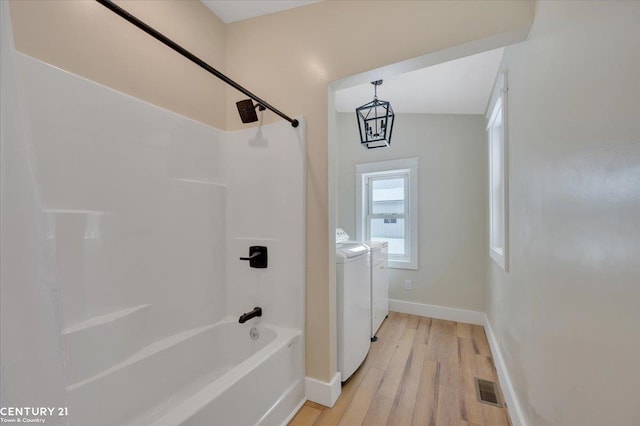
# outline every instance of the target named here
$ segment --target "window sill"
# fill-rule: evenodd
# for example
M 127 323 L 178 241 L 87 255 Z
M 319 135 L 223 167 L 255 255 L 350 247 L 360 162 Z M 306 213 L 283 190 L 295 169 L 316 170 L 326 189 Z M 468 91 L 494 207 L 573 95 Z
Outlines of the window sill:
M 388 268 L 393 269 L 415 270 L 419 269 L 417 268 L 417 262 L 404 261 L 394 260 L 389 259 L 388 262 Z

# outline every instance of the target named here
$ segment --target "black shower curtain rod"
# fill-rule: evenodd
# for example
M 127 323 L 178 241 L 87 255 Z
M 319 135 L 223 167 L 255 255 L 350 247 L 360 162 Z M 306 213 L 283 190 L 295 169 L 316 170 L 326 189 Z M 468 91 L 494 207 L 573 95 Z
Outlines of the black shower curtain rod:
M 153 37 L 191 61 L 249 97 L 255 101 L 291 123 L 293 127 L 299 126 L 299 120 L 291 118 L 252 93 L 211 66 L 184 48 L 131 14 L 124 9 L 115 4 L 110 0 L 95 0 L 99 3 Z

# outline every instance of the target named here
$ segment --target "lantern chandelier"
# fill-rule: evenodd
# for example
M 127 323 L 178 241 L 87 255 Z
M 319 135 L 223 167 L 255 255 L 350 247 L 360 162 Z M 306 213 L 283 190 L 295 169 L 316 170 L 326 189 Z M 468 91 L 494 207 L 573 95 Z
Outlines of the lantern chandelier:
M 356 111 L 360 135 L 361 145 L 369 149 L 383 148 L 390 146 L 394 120 L 394 115 L 392 107 L 388 101 L 378 100 L 377 95 L 377 86 L 381 85 L 384 80 L 377 80 L 370 83 L 374 85 L 374 99 L 370 102 L 357 108 Z

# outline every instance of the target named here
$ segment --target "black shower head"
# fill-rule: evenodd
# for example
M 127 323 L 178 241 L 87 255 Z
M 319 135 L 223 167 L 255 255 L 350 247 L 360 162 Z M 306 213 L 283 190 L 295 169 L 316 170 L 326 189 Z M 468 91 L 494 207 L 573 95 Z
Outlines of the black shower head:
M 248 99 L 242 100 L 236 103 L 239 114 L 241 119 L 243 123 L 249 123 L 258 121 L 258 117 L 256 111 L 256 106 L 260 111 L 264 111 L 266 109 L 263 105 L 259 104 L 254 105 L 252 99 Z

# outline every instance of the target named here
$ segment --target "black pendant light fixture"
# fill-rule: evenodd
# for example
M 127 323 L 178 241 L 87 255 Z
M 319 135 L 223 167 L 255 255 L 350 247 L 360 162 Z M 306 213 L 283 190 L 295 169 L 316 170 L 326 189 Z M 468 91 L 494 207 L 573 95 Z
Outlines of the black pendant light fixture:
M 374 100 L 357 108 L 356 111 L 360 135 L 361 145 L 369 149 L 383 148 L 390 146 L 394 120 L 394 115 L 392 107 L 388 101 L 377 100 L 377 86 L 382 85 L 383 79 L 371 82 L 374 86 Z

